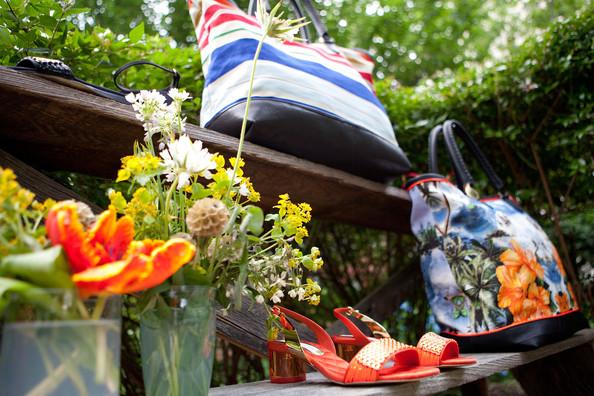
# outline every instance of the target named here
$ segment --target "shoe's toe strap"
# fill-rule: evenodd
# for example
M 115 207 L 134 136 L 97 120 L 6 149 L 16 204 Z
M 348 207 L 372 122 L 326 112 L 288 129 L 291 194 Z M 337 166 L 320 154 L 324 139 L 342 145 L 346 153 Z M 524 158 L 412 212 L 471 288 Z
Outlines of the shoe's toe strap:
M 457 343 L 455 340 L 443 337 L 433 332 L 429 332 L 422 336 L 417 345 L 421 366 L 439 366 L 443 360 L 459 357 L 459 348 Z
M 344 383 L 363 382 L 372 382 L 377 381 L 380 376 L 393 373 L 405 367 L 419 366 L 419 356 L 417 350 L 413 347 L 399 342 L 391 338 L 383 338 L 369 343 L 360 350 L 351 361 L 345 373 Z

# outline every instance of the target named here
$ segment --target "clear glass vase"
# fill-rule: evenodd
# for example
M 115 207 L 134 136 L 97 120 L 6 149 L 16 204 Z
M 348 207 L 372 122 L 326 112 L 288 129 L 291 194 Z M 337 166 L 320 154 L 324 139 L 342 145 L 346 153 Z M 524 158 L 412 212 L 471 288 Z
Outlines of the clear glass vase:
M 151 308 L 144 311 L 140 317 L 140 336 L 144 383 L 147 396 L 207 395 L 211 379 L 215 342 L 215 326 L 214 289 L 203 286 L 174 286 L 169 291 L 157 295 Z
M 119 395 L 120 346 L 121 332 L 121 296 L 113 296 L 82 301 L 77 298 L 74 289 L 41 289 L 27 295 L 14 295 L 5 311 L 0 354 L 0 395 L 57 396 L 70 395 L 93 396 L 112 396 Z

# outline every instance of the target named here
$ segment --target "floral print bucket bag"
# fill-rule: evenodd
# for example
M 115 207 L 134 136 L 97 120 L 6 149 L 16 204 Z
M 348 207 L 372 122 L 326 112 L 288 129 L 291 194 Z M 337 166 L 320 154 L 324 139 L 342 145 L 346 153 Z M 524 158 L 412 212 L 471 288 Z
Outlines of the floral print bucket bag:
M 456 339 L 464 352 L 525 350 L 565 338 L 588 325 L 581 313 L 557 250 L 539 225 L 505 192 L 503 184 L 476 143 L 458 121 L 447 121 L 432 130 L 429 140 L 429 173 L 411 179 L 406 186 L 412 201 L 411 225 L 420 245 L 421 267 L 429 303 L 444 336 Z M 460 138 L 484 171 L 491 185 L 499 193 L 494 197 L 480 199 L 472 186 L 473 181 L 455 139 Z M 437 171 L 437 141 L 443 135 L 457 181 L 456 186 Z

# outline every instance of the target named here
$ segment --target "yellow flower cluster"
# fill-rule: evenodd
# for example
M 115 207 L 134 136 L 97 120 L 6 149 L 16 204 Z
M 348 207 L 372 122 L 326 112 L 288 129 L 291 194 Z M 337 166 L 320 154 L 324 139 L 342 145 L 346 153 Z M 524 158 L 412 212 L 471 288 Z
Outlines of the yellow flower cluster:
M 122 166 L 118 173 L 117 182 L 125 181 L 138 176 L 145 177 L 153 175 L 157 173 L 161 166 L 161 160 L 157 157 L 148 153 L 142 153 L 121 158 Z
M 56 203 L 56 201 L 50 198 L 48 198 L 42 203 L 35 201 L 31 204 L 33 209 L 38 211 L 41 213 L 45 216 L 49 211 Z
M 307 282 L 304 286 L 305 292 L 305 299 L 312 305 L 318 305 L 320 302 L 320 298 L 319 293 L 321 292 L 321 288 L 318 283 L 310 278 L 308 277 Z
M 153 195 L 145 188 L 141 186 L 134 193 L 132 198 L 128 203 L 122 193 L 112 190 L 109 193 L 110 202 L 116 209 L 118 213 L 125 214 L 133 218 L 135 222 L 140 223 L 150 221 L 156 217 L 157 213 L 157 208 L 155 204 Z
M 208 188 L 211 190 L 213 198 L 218 199 L 222 199 L 226 194 L 230 184 L 233 171 L 236 161 L 235 157 L 229 158 L 229 162 L 232 168 L 225 168 L 225 158 L 219 154 L 215 154 L 213 158 L 217 166 L 215 173 L 212 176 L 212 182 L 208 184 Z M 244 177 L 244 172 L 243 168 L 245 164 L 244 160 L 240 159 L 236 173 L 236 179 L 238 179 L 239 191 L 246 196 L 249 201 L 254 202 L 260 201 L 260 194 L 255 189 L 249 177 Z M 232 191 L 231 196 L 232 198 L 236 196 L 236 192 Z
M 16 176 L 12 169 L 5 168 L 0 168 L 0 207 L 4 208 L 5 210 L 10 209 L 19 213 L 27 209 L 33 202 L 35 195 L 27 189 L 22 188 L 16 180 Z
M 289 194 L 284 194 L 279 196 L 280 199 L 275 207 L 279 209 L 279 218 L 287 234 L 295 236 L 295 241 L 299 244 L 303 244 L 303 238 L 309 236 L 308 232 L 304 225 L 311 221 L 311 206 L 307 203 L 294 204 L 290 200 Z

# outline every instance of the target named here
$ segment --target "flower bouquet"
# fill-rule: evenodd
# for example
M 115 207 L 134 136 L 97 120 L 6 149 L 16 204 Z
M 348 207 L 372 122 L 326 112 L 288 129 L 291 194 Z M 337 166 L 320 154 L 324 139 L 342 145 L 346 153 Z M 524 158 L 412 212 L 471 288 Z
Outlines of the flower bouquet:
M 118 219 L 114 207 L 96 217 L 87 205 L 72 201 L 55 202 L 50 200 L 40 203 L 34 200 L 34 195 L 19 185 L 12 170 L 0 168 L 0 301 L 0 312 L 4 320 L 0 361 L 0 382 L 7 395 L 119 395 L 120 294 L 135 292 L 158 285 L 194 257 L 195 247 L 183 239 L 133 241 L 134 229 L 132 218 L 125 216 Z
M 117 211 L 133 219 L 137 238 L 181 238 L 196 246 L 196 254 L 189 264 L 181 268 L 166 282 L 137 296 L 141 325 L 140 334 L 145 386 L 148 395 L 206 394 L 209 388 L 213 357 L 215 324 L 214 305 L 216 300 L 224 314 L 230 309 L 243 307 L 246 299 L 252 304 L 261 304 L 269 311 L 269 303 L 280 303 L 285 296 L 317 305 L 321 289 L 314 280 L 305 276 L 307 271 L 316 272 L 323 264 L 319 249 L 313 248 L 306 252 L 298 248 L 309 234 L 306 225 L 310 222 L 312 209 L 308 203 L 293 203 L 288 194 L 280 195 L 274 213 L 265 214 L 256 204 L 261 198 L 244 171 L 245 163 L 241 156 L 251 95 L 251 86 L 243 125 L 236 156 L 229 158 L 210 152 L 199 139 L 192 141 L 186 130 L 182 107 L 190 95 L 178 89 L 171 89 L 168 94 L 170 101 L 156 91 L 142 91 L 127 96 L 144 128 L 144 140 L 135 143 L 133 155 L 124 157 L 117 177 L 118 189 L 109 191 L 110 203 Z M 299 29 L 299 22 L 283 21 L 277 17 L 278 5 L 267 15 L 260 6 L 259 13 L 264 32 L 253 62 L 252 81 L 262 43 L 270 33 L 286 35 Z

